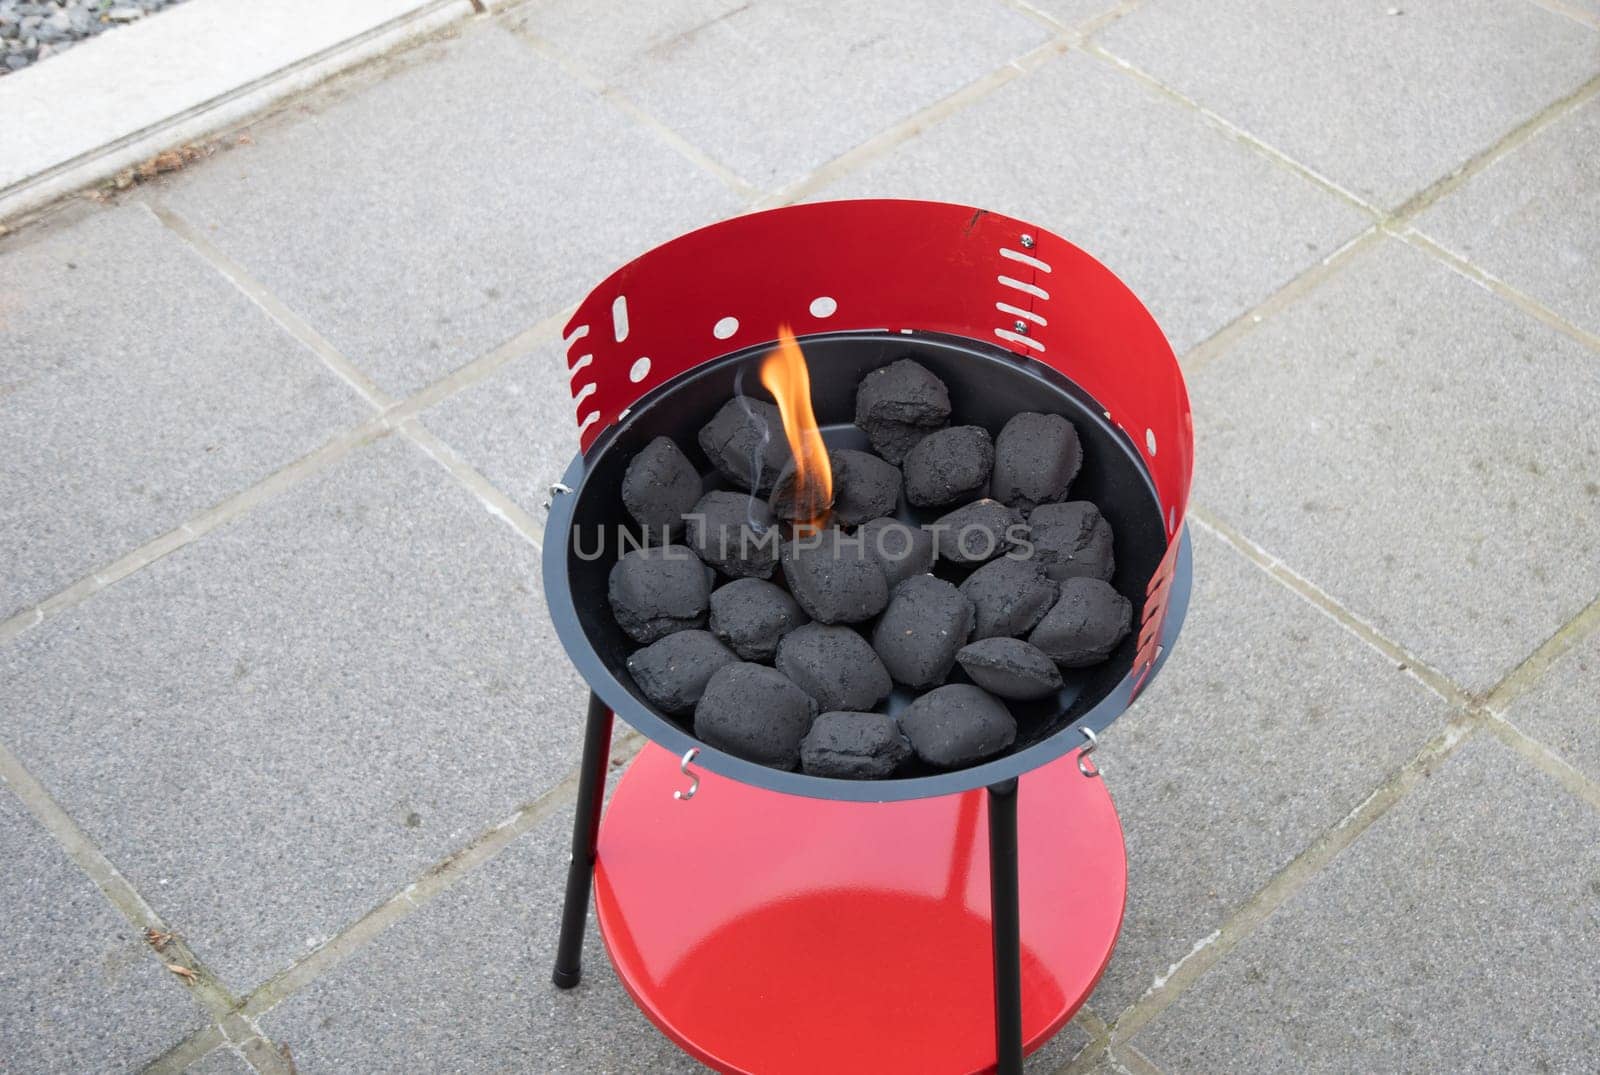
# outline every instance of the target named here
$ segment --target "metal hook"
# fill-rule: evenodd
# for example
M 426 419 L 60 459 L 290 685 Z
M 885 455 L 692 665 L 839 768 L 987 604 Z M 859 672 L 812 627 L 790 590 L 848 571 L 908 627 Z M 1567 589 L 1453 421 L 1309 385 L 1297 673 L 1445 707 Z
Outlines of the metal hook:
M 573 490 L 567 484 L 560 482 L 556 482 L 549 486 L 548 494 L 543 503 L 543 507 L 547 510 L 551 508 L 555 496 L 561 494 L 570 494 Z
M 1088 741 L 1088 745 L 1079 751 L 1077 757 L 1077 766 L 1081 775 L 1088 778 L 1097 778 L 1101 776 L 1098 766 L 1087 762 L 1087 757 L 1096 750 L 1098 745 L 1098 738 L 1095 732 L 1087 727 L 1080 727 L 1080 732 Z
M 683 755 L 680 762 L 680 771 L 691 780 L 688 790 L 675 790 L 673 794 L 674 800 L 685 801 L 692 799 L 698 791 L 700 782 L 698 776 L 690 771 L 689 766 L 698 754 L 698 748 L 690 748 Z

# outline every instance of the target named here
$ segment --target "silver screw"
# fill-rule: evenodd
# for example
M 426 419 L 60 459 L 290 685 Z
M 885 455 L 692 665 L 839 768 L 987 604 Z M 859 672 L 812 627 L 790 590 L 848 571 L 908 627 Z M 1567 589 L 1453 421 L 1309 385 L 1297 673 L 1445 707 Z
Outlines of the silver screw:
M 1033 236 L 1029 234 L 1021 234 L 1020 239 L 1021 245 L 1025 248 L 1030 249 L 1035 246 L 1035 240 Z
M 1019 319 L 1013 322 L 1015 331 L 1026 336 L 1029 330 L 1027 322 Z

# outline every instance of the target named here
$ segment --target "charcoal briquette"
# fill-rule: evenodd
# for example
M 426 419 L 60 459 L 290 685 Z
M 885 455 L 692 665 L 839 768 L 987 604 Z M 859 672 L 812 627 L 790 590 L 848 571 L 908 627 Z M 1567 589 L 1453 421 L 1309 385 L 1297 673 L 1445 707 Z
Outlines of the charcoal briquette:
M 711 592 L 709 600 L 709 624 L 711 632 L 744 661 L 771 662 L 782 637 L 807 622 L 807 617 L 789 593 L 773 582 L 752 578 L 742 578 L 726 584 Z
M 830 517 L 833 523 L 843 526 L 855 526 L 877 516 L 893 514 L 899 503 L 902 478 L 898 467 L 870 453 L 849 449 L 835 449 L 827 453 L 831 474 L 832 496 Z M 792 463 L 785 467 L 776 480 L 769 502 L 773 514 L 781 519 L 796 520 L 802 511 L 795 501 L 796 470 Z
M 827 455 L 833 478 L 833 487 L 826 501 L 820 503 L 810 500 L 803 504 L 795 502 L 797 470 L 792 458 L 784 467 L 774 482 L 768 503 L 772 515 L 781 519 L 793 521 L 808 521 L 814 515 L 820 515 L 834 504 L 837 498 L 839 474 L 841 467 L 836 458 L 836 452 L 830 451 Z M 818 488 L 813 477 L 813 484 L 809 487 L 814 495 Z
M 1095 505 L 1087 500 L 1061 503 L 1044 503 L 1034 508 L 1029 516 L 1030 540 L 1034 547 L 1031 558 L 1041 564 L 1047 575 L 1058 581 L 1076 577 L 1088 577 L 1110 582 L 1115 570 L 1113 530 Z
M 765 501 L 747 494 L 727 491 L 713 491 L 701 497 L 687 517 L 686 542 L 703 561 L 733 578 L 769 578 L 775 569 L 782 543 L 780 533 Z
M 912 755 L 912 748 L 894 718 L 884 713 L 835 711 L 819 714 L 801 745 L 802 770 L 812 776 L 848 779 L 880 779 L 888 776 Z
M 852 527 L 881 516 L 892 515 L 899 505 L 903 476 L 897 466 L 868 452 L 849 449 L 839 449 L 829 454 L 833 464 L 834 498 L 832 520 L 839 525 Z
M 773 667 L 741 662 L 723 666 L 711 676 L 694 711 L 694 734 L 709 745 L 733 755 L 779 769 L 792 770 L 799 764 L 800 744 L 818 712 L 812 698 Z
M 990 637 L 968 644 L 957 653 L 956 660 L 969 677 L 979 686 L 1002 699 L 1033 700 L 1050 696 L 1063 687 L 1063 678 L 1052 659 L 1036 647 L 1021 639 L 1010 637 Z
M 935 689 L 917 698 L 899 716 L 900 725 L 919 759 L 938 768 L 952 769 L 976 763 L 1003 751 L 1016 740 L 1016 722 L 1001 701 L 979 687 L 967 684 L 952 684 Z
M 932 534 L 927 530 L 904 523 L 892 518 L 876 518 L 861 524 L 854 535 L 864 544 L 866 551 L 882 568 L 890 590 L 906 579 L 932 570 L 934 562 L 934 546 Z
M 736 397 L 727 401 L 699 432 L 698 439 L 700 446 L 717 471 L 740 488 L 764 494 L 770 491 L 779 474 L 791 458 L 778 409 L 774 404 L 744 397 Z
M 980 564 L 1008 552 L 1019 540 L 1027 535 L 1027 528 L 1019 512 L 992 499 L 981 499 L 950 512 L 927 526 L 933 537 L 936 558 L 960 565 Z
M 1022 636 L 1034 627 L 1057 599 L 1057 584 L 1047 577 L 1038 563 L 1009 556 L 1002 556 L 979 568 L 961 584 L 960 590 L 973 605 L 975 614 L 972 638 L 979 639 L 1001 636 Z
M 682 545 L 665 545 L 632 550 L 621 557 L 611 570 L 608 583 L 608 599 L 618 625 L 636 641 L 648 644 L 675 632 L 706 627 L 710 587 L 706 568 L 692 550 Z
M 673 441 L 666 437 L 657 437 L 631 459 L 626 469 L 621 487 L 622 500 L 631 517 L 656 541 L 677 539 L 683 532 L 682 515 L 690 510 L 701 495 L 702 482 L 700 476 L 688 459 Z
M 951 412 L 948 390 L 940 379 L 919 363 L 907 357 L 867 374 L 860 383 L 856 397 L 855 424 L 866 433 L 875 451 L 891 463 L 899 465 L 914 445 L 929 433 L 946 426 Z
M 810 623 L 790 632 L 779 642 L 776 653 L 776 667 L 817 702 L 819 710 L 870 710 L 887 697 L 892 688 L 890 676 L 879 656 L 862 636 L 849 627 Z
M 1077 431 L 1071 422 L 1059 415 L 1023 412 L 1009 419 L 996 440 L 990 495 L 1003 503 L 1027 511 L 1037 504 L 1061 500 L 1078 474 L 1082 463 L 1082 450 Z
M 737 661 L 736 654 L 706 630 L 686 630 L 674 633 L 636 651 L 628 658 L 627 667 L 635 683 L 656 708 L 671 715 L 687 714 L 693 710 L 711 676 L 723 666 Z
M 966 425 L 952 427 L 928 434 L 911 449 L 904 461 L 904 482 L 907 501 L 915 507 L 943 507 L 962 502 L 982 493 L 988 483 L 994 461 L 994 448 L 988 431 L 978 426 Z
M 953 665 L 957 651 L 967 642 L 973 623 L 972 603 L 952 583 L 926 574 L 912 577 L 896 586 L 887 607 L 872 631 L 872 645 L 895 682 L 916 689 L 927 689 L 943 683 Z
M 1131 628 L 1132 604 L 1108 583 L 1098 579 L 1078 577 L 1062 581 L 1058 600 L 1029 636 L 1027 640 L 1065 668 L 1087 667 L 1106 659 Z
M 864 543 L 858 538 L 830 529 L 816 534 L 796 538 L 784 546 L 782 562 L 785 579 L 791 593 L 804 611 L 813 619 L 826 624 L 862 622 L 880 613 L 888 602 L 888 588 L 883 569 L 867 552 Z

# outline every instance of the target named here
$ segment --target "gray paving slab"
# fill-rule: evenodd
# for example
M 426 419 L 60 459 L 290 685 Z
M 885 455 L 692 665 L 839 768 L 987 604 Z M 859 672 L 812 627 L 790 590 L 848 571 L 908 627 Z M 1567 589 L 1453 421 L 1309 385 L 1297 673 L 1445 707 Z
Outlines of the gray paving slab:
M 1143 5 L 1108 29 L 1101 40 L 1104 47 L 1372 204 L 1391 209 L 1448 174 L 1519 124 L 1600 73 L 1600 35 L 1589 27 L 1534 4 L 1487 0 L 1371 0 L 1339 5 L 1261 5 L 1245 0 L 1173 0 Z
M 138 928 L 121 915 L 4 783 L 0 782 L 0 904 L 0 943 L 9 954 L 0 967 L 0 1069 L 22 1073 L 128 1070 L 148 1063 L 206 1024 L 206 1016 L 145 944 Z
M 543 504 L 549 485 L 559 480 L 578 451 L 577 429 L 564 349 L 560 339 L 551 339 L 508 364 L 491 377 L 447 399 L 422 415 L 426 426 L 458 451 L 465 460 L 537 519 L 544 520 Z
M 1535 298 L 1580 327 L 1600 337 L 1600 99 L 1592 99 L 1489 166 L 1416 219 L 1416 227 L 1447 248 Z
M 685 39 L 748 5 L 748 0 L 653 0 L 651 4 L 621 3 L 607 5 L 604 18 L 597 18 L 592 0 L 530 0 L 509 10 L 505 24 L 555 47 L 590 74 L 608 81 L 618 77 L 623 69 L 648 55 L 669 53 Z
M 1133 1039 L 1136 1046 L 1166 1071 L 1470 1071 L 1589 1072 L 1600 1052 L 1600 979 L 1594 975 L 1594 937 L 1600 898 L 1593 848 L 1600 845 L 1600 815 L 1499 743 L 1485 736 L 1473 741 L 1366 832 Z
M 217 157 L 171 183 L 160 195 L 393 395 L 409 394 L 580 299 L 589 286 L 655 243 L 738 211 L 739 202 L 727 188 L 499 25 L 489 22 L 390 62 L 394 67 L 345 80 L 252 130 L 254 144 Z
M 0 619 L 36 604 L 315 448 L 368 413 L 358 398 L 143 208 L 129 207 L 68 215 L 61 225 L 37 228 L 0 243 L 0 454 L 7 460 L 0 474 Z
M 993 0 L 932 4 L 895 0 L 862 5 L 840 0 L 816 0 L 807 4 L 751 3 L 635 54 L 609 81 L 627 96 L 743 179 L 763 189 L 774 189 L 796 179 L 1051 38 L 1051 31 L 1040 23 Z M 563 48 L 570 35 L 556 34 L 552 42 Z
M 1198 440 L 1195 497 L 1201 503 L 1469 691 L 1487 690 L 1600 592 L 1600 426 L 1592 420 L 1600 369 L 1592 353 L 1437 261 L 1399 241 L 1385 240 L 1188 378 Z
M 1075 1022 L 1069 1022 L 1052 1038 L 1024 1059 L 1024 1072 L 1028 1075 L 1054 1075 L 1063 1066 L 1077 1057 L 1092 1040 L 1090 1034 Z
M 186 1075 L 251 1075 L 253 1069 L 231 1046 L 221 1046 L 208 1053 L 198 1061 L 185 1069 Z
M 0 710 L 0 735 L 235 993 L 242 993 L 400 890 L 437 862 L 551 787 L 576 765 L 585 695 L 553 636 L 541 595 L 536 552 L 420 451 L 389 437 L 0 648 L 0 679 L 24 704 Z
M 1600 633 L 1592 634 L 1559 659 L 1528 692 L 1514 701 L 1505 714 L 1509 721 L 1555 750 L 1560 756 L 1595 780 L 1600 782 L 1600 701 L 1595 687 L 1600 683 Z
M 1063 27 L 1078 28 L 1090 21 L 1109 12 L 1118 6 L 1118 0 L 1026 0 L 1027 6 L 1045 14 Z
M 1271 877 L 1340 821 L 1442 729 L 1449 713 L 1447 704 L 1215 537 L 1201 530 L 1195 534 L 1195 586 L 1189 616 L 1173 655 L 1152 687 L 1102 736 L 1105 776 L 1123 822 L 1129 861 L 1127 908 L 1123 928 L 1106 976 L 1088 1003 L 1093 1012 L 1111 1021 L 1258 891 Z
M 678 1050 L 638 1012 L 612 971 L 591 912 L 584 953 L 584 980 L 573 991 L 558 991 L 550 983 L 571 828 L 570 807 L 555 813 L 488 863 L 261 1018 L 262 1031 L 287 1046 L 299 1072 L 520 1071 L 558 1073 L 702 1072 L 706 1069 Z
M 819 197 L 913 196 L 978 205 L 1028 219 L 1069 239 L 1114 269 L 1150 307 L 1180 354 L 1243 313 L 1367 226 L 1363 213 L 1217 130 L 1196 113 L 1119 71 L 1079 53 L 1069 53 L 1012 82 L 825 189 Z

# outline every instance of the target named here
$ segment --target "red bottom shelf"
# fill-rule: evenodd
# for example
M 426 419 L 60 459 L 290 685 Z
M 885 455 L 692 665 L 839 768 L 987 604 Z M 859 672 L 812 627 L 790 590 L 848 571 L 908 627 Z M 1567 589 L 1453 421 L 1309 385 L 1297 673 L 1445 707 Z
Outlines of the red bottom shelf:
M 671 792 L 689 785 L 671 754 L 651 744 L 626 771 L 605 813 L 599 843 L 595 898 L 602 934 L 620 979 L 641 1009 L 667 1036 L 696 1058 L 722 1071 L 752 1073 L 966 1073 L 994 1068 L 986 793 L 885 804 L 846 803 L 779 795 L 705 773 L 692 801 L 675 801 Z M 1023 1029 L 1029 1051 L 1052 1036 L 1084 1001 L 1106 966 L 1121 923 L 1126 887 L 1126 860 L 1120 825 L 1103 780 L 1083 778 L 1070 755 L 1021 778 L 1019 800 Z

